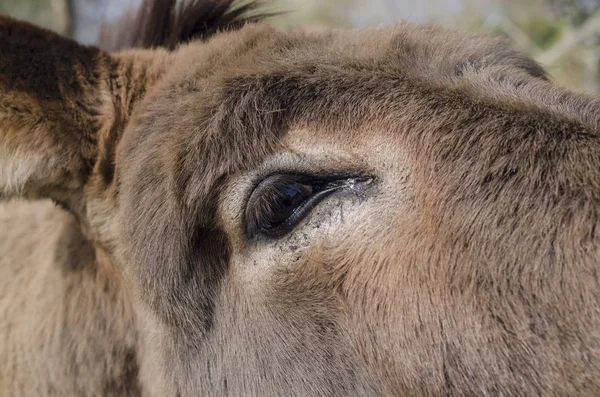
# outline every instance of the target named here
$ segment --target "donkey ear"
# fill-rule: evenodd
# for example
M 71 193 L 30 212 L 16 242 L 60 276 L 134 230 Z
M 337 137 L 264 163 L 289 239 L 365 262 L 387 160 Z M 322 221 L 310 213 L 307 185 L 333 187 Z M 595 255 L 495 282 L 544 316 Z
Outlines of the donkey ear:
M 50 198 L 68 205 L 72 196 L 80 193 L 93 168 L 97 154 L 98 131 L 102 128 L 99 113 L 108 91 L 106 82 L 116 61 L 109 55 L 96 48 L 83 46 L 71 40 L 32 25 L 0 16 L 0 198 L 21 197 L 34 198 Z

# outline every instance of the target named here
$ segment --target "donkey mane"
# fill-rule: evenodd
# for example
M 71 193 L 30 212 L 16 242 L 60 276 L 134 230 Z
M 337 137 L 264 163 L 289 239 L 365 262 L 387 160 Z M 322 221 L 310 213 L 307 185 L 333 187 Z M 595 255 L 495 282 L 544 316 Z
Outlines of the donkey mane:
M 98 45 L 105 50 L 116 51 L 134 48 L 151 48 L 162 47 L 173 50 L 180 44 L 195 40 L 204 41 L 219 32 L 237 30 L 247 24 L 260 21 L 275 14 L 261 10 L 262 2 L 258 0 L 253 0 L 241 3 L 237 0 L 180 1 L 174 0 L 143 0 L 137 11 L 131 11 L 124 15 L 117 24 L 117 28 L 111 32 L 105 23 L 101 29 Z

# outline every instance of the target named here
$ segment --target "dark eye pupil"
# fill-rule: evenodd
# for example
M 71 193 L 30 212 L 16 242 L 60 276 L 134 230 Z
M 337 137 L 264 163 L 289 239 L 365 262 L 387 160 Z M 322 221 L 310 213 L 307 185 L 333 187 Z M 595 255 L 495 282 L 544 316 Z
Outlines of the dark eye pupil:
M 269 220 L 270 226 L 275 226 L 285 221 L 299 205 L 313 194 L 313 190 L 312 186 L 299 183 L 296 182 L 280 188 L 277 193 L 277 200 L 276 198 L 273 208 L 272 206 L 273 211 Z
M 287 206 L 293 205 L 309 196 L 314 192 L 311 186 L 298 183 L 294 183 L 293 185 L 289 186 L 282 187 L 279 191 L 278 197 L 282 205 Z

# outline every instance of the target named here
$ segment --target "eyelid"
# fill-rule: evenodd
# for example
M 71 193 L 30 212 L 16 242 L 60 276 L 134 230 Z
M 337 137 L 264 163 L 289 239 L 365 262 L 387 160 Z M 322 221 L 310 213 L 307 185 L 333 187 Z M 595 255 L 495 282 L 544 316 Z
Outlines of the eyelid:
M 373 176 L 363 171 L 323 171 L 315 172 L 282 169 L 275 171 L 271 171 L 267 173 L 259 173 L 251 177 L 247 188 L 245 192 L 243 201 L 246 208 L 250 199 L 250 198 L 262 183 L 272 177 L 282 175 L 287 175 L 291 177 L 305 178 L 315 180 L 332 180 L 350 178 L 363 179 L 374 179 Z

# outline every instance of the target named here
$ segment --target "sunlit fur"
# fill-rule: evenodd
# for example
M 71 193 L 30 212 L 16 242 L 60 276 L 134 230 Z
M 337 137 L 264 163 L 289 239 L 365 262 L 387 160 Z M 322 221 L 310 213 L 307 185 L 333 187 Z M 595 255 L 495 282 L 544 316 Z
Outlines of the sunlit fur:
M 378 29 L 279 32 L 264 22 L 248 23 L 241 14 L 226 18 L 228 6 L 209 19 L 194 13 L 195 29 L 183 29 L 173 22 L 154 18 L 119 46 L 153 47 L 111 53 L 82 45 L 22 22 L 0 17 L 0 196 L 6 199 L 0 209 L 0 397 L 8 396 L 500 396 L 595 396 L 600 394 L 600 308 L 598 217 L 600 206 L 600 102 L 549 82 L 542 68 L 501 41 L 406 23 Z M 246 201 L 254 186 L 269 175 L 288 173 L 363 173 L 374 177 L 368 187 L 335 193 L 317 205 L 295 229 L 283 237 L 250 241 L 245 228 Z M 160 27 L 159 40 L 141 39 Z M 176 3 L 162 0 L 169 11 Z

